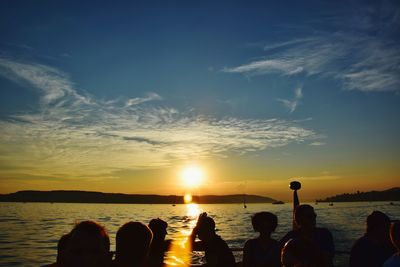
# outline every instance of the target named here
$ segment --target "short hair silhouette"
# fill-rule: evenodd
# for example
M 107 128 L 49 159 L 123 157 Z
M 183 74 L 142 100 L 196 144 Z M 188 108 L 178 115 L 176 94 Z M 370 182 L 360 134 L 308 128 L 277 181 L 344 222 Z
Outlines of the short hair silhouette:
M 59 264 L 63 264 L 65 261 L 65 252 L 67 248 L 68 242 L 68 241 L 70 238 L 71 234 L 69 232 L 68 234 L 64 234 L 59 240 L 57 246 L 57 258 L 56 262 Z
M 387 215 L 380 211 L 374 211 L 369 215 L 367 216 L 366 223 L 366 233 L 355 241 L 351 249 L 349 261 L 349 267 L 368 266 L 382 266 L 392 255 L 396 250 L 390 239 L 390 219 Z
M 151 242 L 153 237 L 152 231 L 145 225 L 139 222 L 131 222 L 126 223 L 118 229 L 116 236 L 116 256 L 115 260 L 117 265 L 130 266 L 142 266 L 147 259 Z
M 295 221 L 296 225 L 302 227 L 305 221 L 305 220 L 310 221 L 315 224 L 316 215 L 312 206 L 307 204 L 303 204 L 298 206 L 297 206 L 294 213 Z
M 270 232 L 274 232 L 276 228 L 278 223 L 278 219 L 276 215 L 272 213 L 268 212 L 259 212 L 255 214 L 254 214 L 251 219 L 252 225 L 254 230 L 258 232 L 265 231 L 265 226 L 267 226 L 267 230 Z
M 109 251 L 110 247 L 110 242 L 109 237 L 104 227 L 93 221 L 84 221 L 75 225 L 75 226 L 72 230 L 68 239 L 65 257 L 66 266 L 104 266 L 108 265 L 110 259 L 111 259 Z
M 165 253 L 168 249 L 170 244 L 170 240 L 165 240 L 167 232 L 168 223 L 158 218 L 156 219 L 152 219 L 149 223 L 149 227 L 153 233 L 153 239 L 150 248 L 148 264 L 148 267 L 160 267 L 164 266 L 164 257 Z
M 153 238 L 156 236 L 164 234 L 166 234 L 166 230 L 168 226 L 168 223 L 158 218 L 156 219 L 152 219 L 149 223 L 149 227 L 153 233 Z
M 387 215 L 380 211 L 373 211 L 367 218 L 367 233 L 370 233 L 379 229 L 385 228 L 389 228 L 390 226 L 390 219 Z

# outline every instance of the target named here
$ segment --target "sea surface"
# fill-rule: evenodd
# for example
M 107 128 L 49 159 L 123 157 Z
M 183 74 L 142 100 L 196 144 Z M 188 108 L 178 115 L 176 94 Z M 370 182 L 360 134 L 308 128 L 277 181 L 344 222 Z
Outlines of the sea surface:
M 279 217 L 278 227 L 272 238 L 279 239 L 292 228 L 292 204 L 275 205 L 271 204 L 248 204 L 246 209 L 240 204 L 184 204 L 175 206 L 163 204 L 158 205 L 142 204 L 86 204 L 50 203 L 0 203 L 0 266 L 38 266 L 54 262 L 56 258 L 57 241 L 64 234 L 70 231 L 75 223 L 84 220 L 94 220 L 105 226 L 109 233 L 112 245 L 112 250 L 115 250 L 115 234 L 119 227 L 127 221 L 139 221 L 147 224 L 153 218 L 161 218 L 169 223 L 167 239 L 173 239 L 174 252 L 168 252 L 165 263 L 176 265 L 189 262 L 190 258 L 179 248 L 195 224 L 199 212 L 207 212 L 216 222 L 217 233 L 225 240 L 231 248 L 242 248 L 246 240 L 256 237 L 251 225 L 251 214 L 262 211 L 269 211 L 274 213 Z M 329 228 L 333 235 L 337 252 L 335 259 L 335 266 L 348 266 L 349 251 L 353 242 L 364 233 L 366 216 L 376 209 L 385 213 L 392 219 L 400 219 L 400 202 L 395 202 L 393 206 L 386 202 L 354 202 L 352 203 L 335 203 L 332 207 L 326 203 L 312 204 L 316 210 L 318 226 Z M 191 256 L 193 263 L 198 264 L 202 262 L 203 252 L 196 252 Z M 234 252 L 237 261 L 241 260 L 242 254 L 239 250 Z

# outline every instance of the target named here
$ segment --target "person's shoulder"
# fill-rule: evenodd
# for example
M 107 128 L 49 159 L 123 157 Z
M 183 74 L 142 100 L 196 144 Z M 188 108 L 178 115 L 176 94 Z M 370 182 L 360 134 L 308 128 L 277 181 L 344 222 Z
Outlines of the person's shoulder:
M 282 243 L 280 241 L 273 239 L 271 239 L 270 244 L 269 250 L 272 251 L 279 251 L 278 254 L 280 254 L 280 251 L 282 247 Z
M 331 233 L 329 229 L 322 227 L 316 227 L 316 229 L 315 227 L 316 231 L 323 233 Z
M 321 227 L 317 227 L 316 229 L 316 233 L 321 236 L 332 236 L 332 234 L 329 229 Z
M 362 244 L 366 244 L 369 243 L 369 239 L 364 233 L 364 235 L 355 240 L 354 245 L 358 244 L 358 245 Z
M 294 230 L 290 230 L 286 233 L 289 234 L 298 234 L 299 232 L 299 230 L 295 229 Z
M 223 239 L 218 235 L 216 235 L 216 240 L 215 245 L 220 249 L 227 250 L 231 251 L 226 241 Z
M 250 239 L 246 241 L 245 244 L 251 245 L 257 242 L 257 239 Z
M 281 243 L 285 243 L 291 239 L 297 238 L 299 235 L 299 231 L 297 230 L 290 230 L 289 232 L 285 234 L 286 235 L 282 237 L 280 241 Z
M 216 237 L 217 238 L 224 241 L 224 239 L 219 235 L 217 234 L 215 235 Z
M 246 241 L 244 245 L 244 248 L 251 248 L 255 246 L 257 241 L 257 239 L 250 239 Z
M 393 255 L 384 262 L 383 267 L 396 267 L 400 266 L 400 254 L 398 253 L 397 253 Z
M 281 243 L 277 240 L 273 239 L 271 239 L 271 242 L 273 246 L 278 245 Z
M 172 240 L 168 239 L 163 241 L 165 242 L 163 243 L 164 247 L 164 248 L 168 249 L 172 243 Z
M 217 243 L 222 244 L 227 244 L 225 240 L 220 236 L 219 235 L 215 235 L 215 241 L 216 239 Z
M 372 249 L 371 246 L 372 245 L 369 239 L 366 235 L 364 235 L 355 240 L 355 241 L 352 246 L 351 250 L 353 251 L 360 250 Z

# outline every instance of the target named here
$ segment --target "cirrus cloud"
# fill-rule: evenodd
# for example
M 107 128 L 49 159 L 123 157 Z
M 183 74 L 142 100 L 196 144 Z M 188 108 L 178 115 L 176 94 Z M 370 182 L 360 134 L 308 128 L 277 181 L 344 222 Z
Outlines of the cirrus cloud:
M 39 64 L 15 61 L 8 59 L 0 59 L 0 75 L 15 81 L 22 81 L 37 88 L 41 94 L 41 104 L 37 110 L 22 114 L 16 114 L 0 121 L 0 159 L 3 166 L 14 166 L 14 168 L 2 169 L 2 173 L 14 174 L 21 173 L 32 175 L 74 177 L 86 177 L 107 176 L 116 171 L 126 169 L 136 169 L 159 168 L 171 165 L 176 161 L 196 158 L 225 157 L 231 153 L 246 153 L 284 146 L 294 142 L 299 143 L 319 139 L 313 130 L 303 128 L 295 122 L 273 119 L 243 119 L 231 117 L 223 118 L 207 117 L 191 112 L 181 111 L 174 108 L 155 104 L 154 100 L 161 101 L 162 97 L 155 93 L 149 93 L 142 97 L 104 101 L 88 95 L 81 95 L 74 87 L 67 75 L 54 68 Z
M 341 81 L 343 88 L 349 90 L 356 90 L 365 92 L 400 91 L 400 48 L 398 39 L 400 24 L 400 10 L 396 1 L 387 1 L 377 3 L 364 4 L 355 9 L 349 9 L 338 14 L 333 14 L 326 18 L 307 22 L 306 29 L 311 31 L 310 35 L 302 33 L 301 39 L 297 36 L 280 42 L 272 42 L 264 46 L 263 55 L 246 63 L 235 66 L 222 68 L 222 71 L 228 73 L 239 73 L 247 76 L 277 74 L 285 76 L 301 76 L 305 79 L 312 74 Z M 325 25 L 320 29 L 320 25 Z

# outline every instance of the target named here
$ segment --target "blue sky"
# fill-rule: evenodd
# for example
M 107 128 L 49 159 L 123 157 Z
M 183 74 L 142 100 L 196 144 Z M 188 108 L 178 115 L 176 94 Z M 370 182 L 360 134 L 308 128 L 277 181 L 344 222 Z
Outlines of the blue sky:
M 211 192 L 211 187 L 226 188 L 226 192 L 233 192 L 245 182 L 249 192 L 277 195 L 282 185 L 295 178 L 310 181 L 310 187 L 331 180 L 333 185 L 347 182 L 346 187 L 337 186 L 337 191 L 352 189 L 352 185 L 364 179 L 366 189 L 391 187 L 399 182 L 400 114 L 400 4 L 396 1 L 274 1 L 159 1 L 106 3 L 69 1 L 2 1 L 0 12 L 0 191 L 6 192 L 24 189 L 47 188 L 70 188 L 135 192 L 153 192 L 159 186 L 165 193 L 176 192 L 171 181 L 176 169 L 187 162 L 196 162 L 206 167 L 214 186 L 204 187 L 204 193 Z M 335 191 L 320 192 L 309 192 L 313 196 L 321 196 Z M 120 184 L 120 187 L 106 188 L 110 184 Z M 104 187 L 97 187 L 100 180 Z

